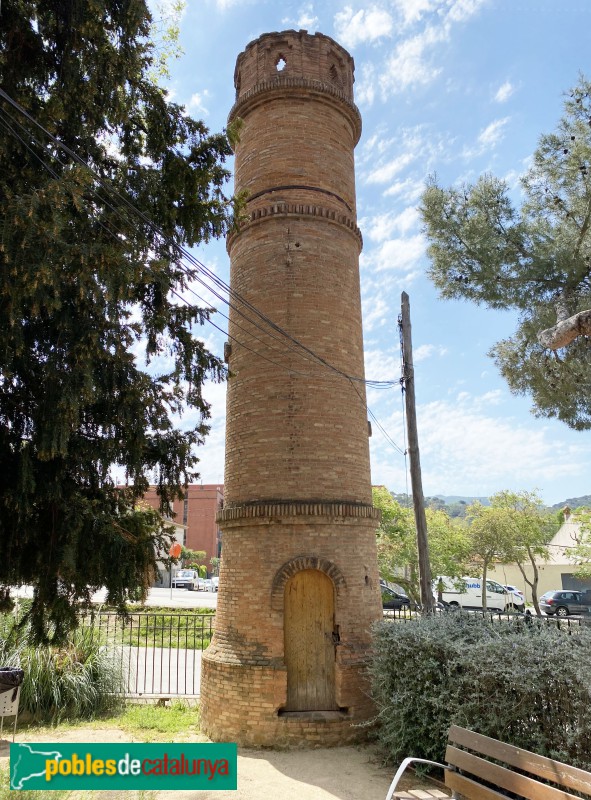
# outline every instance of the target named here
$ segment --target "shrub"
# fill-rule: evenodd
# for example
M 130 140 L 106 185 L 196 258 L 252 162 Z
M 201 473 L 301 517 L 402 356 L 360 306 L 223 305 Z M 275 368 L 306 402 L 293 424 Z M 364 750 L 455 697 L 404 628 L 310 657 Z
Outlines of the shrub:
M 62 646 L 32 646 L 30 642 L 30 630 L 26 627 L 18 631 L 14 630 L 0 639 L 0 665 L 5 666 L 17 666 L 23 669 L 24 675 L 19 704 L 19 714 L 26 711 L 36 721 L 57 721 L 61 719 L 87 718 L 117 706 L 123 685 L 121 659 L 116 657 L 116 651 L 108 651 L 99 637 L 88 635 L 88 631 L 76 631 L 70 634 L 69 640 Z M 9 631 L 4 621 L 2 627 L 5 634 Z
M 569 632 L 535 622 L 531 625 L 524 624 L 523 619 L 492 621 L 477 615 L 451 614 L 420 619 L 405 623 L 380 623 L 375 629 L 375 650 L 371 671 L 373 697 L 378 708 L 380 724 L 378 736 L 390 760 L 397 762 L 410 755 L 440 761 L 444 760 L 447 731 L 452 723 L 555 759 L 588 769 L 591 765 L 591 720 L 588 709 L 591 698 L 591 632 L 581 627 Z

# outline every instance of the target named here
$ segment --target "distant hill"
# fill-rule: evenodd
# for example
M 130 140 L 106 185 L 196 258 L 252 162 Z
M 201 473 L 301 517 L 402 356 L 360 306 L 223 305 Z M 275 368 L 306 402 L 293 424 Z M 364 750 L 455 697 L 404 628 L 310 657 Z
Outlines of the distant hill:
M 454 504 L 460 502 L 468 504 L 468 505 L 474 502 L 479 502 L 483 505 L 487 506 L 491 504 L 488 497 L 459 496 L 432 495 L 432 497 L 440 499 L 444 501 L 446 505 Z
M 569 498 L 550 507 L 553 509 L 562 509 L 566 504 L 573 510 L 577 508 L 582 506 L 591 507 L 591 494 L 573 498 Z

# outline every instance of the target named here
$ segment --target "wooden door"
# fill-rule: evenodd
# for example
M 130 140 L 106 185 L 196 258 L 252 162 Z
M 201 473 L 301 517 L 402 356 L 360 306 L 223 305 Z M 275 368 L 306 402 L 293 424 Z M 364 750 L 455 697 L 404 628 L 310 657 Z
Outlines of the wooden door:
M 304 570 L 295 574 L 288 582 L 285 589 L 284 614 L 284 628 L 285 660 L 287 668 L 287 711 L 336 710 L 335 693 L 335 647 L 333 639 L 334 621 L 334 587 L 329 577 L 317 570 Z

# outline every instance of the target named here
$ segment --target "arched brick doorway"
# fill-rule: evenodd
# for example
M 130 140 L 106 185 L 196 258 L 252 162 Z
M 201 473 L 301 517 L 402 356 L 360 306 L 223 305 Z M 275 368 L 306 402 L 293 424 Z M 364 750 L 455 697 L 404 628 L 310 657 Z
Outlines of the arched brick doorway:
M 284 650 L 287 673 L 287 702 L 284 711 L 332 711 L 338 708 L 335 697 L 335 646 L 333 635 L 335 628 L 335 592 L 333 582 L 325 573 L 315 569 L 306 569 L 298 572 L 286 582 L 284 597 Z

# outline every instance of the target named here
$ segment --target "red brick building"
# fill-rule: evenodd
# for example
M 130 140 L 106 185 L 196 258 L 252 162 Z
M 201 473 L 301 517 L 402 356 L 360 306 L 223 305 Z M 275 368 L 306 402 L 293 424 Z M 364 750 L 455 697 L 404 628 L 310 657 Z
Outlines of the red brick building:
M 209 560 L 213 557 L 221 557 L 221 533 L 216 521 L 216 514 L 223 507 L 224 488 L 223 484 L 190 484 L 187 489 L 184 501 L 176 501 L 173 506 L 175 522 L 186 526 L 184 545 L 193 550 L 203 550 L 206 554 L 206 563 L 210 572 Z M 143 499 L 151 506 L 158 509 L 159 501 L 155 487 L 151 487 Z

